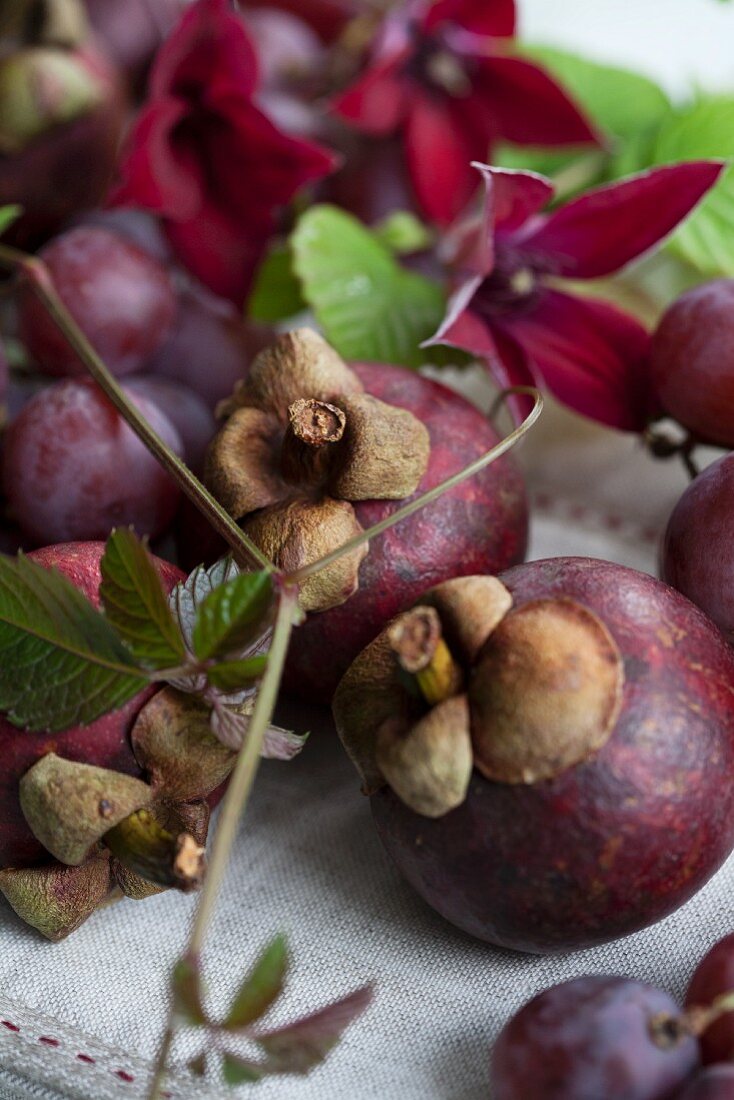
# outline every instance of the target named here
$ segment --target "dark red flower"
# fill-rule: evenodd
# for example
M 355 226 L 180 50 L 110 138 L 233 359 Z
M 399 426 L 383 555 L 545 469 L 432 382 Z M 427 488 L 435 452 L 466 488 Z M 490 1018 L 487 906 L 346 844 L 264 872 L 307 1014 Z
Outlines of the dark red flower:
M 275 214 L 303 185 L 326 175 L 334 166 L 334 157 L 320 146 L 283 134 L 253 102 L 258 72 L 255 51 L 241 19 L 230 8 L 228 0 L 196 0 L 158 53 L 151 75 L 149 95 L 134 128 L 121 166 L 121 182 L 111 197 L 112 204 L 141 206 L 161 216 L 170 240 L 184 264 L 216 293 L 239 302 L 245 297 L 253 270 L 275 226 Z
M 724 164 L 718 161 L 699 161 L 661 167 L 591 191 L 546 214 L 539 213 L 554 194 L 551 181 L 534 173 L 475 165 L 483 174 L 486 186 L 484 218 L 458 233 L 455 262 L 459 283 L 442 326 L 430 343 L 449 343 L 487 360 L 492 375 L 503 386 L 544 384 L 564 404 L 597 421 L 623 430 L 642 430 L 650 417 L 651 401 L 646 365 L 649 337 L 643 325 L 613 304 L 559 290 L 563 277 L 580 280 L 609 275 L 652 248 L 685 218 L 718 178 Z
M 295 16 L 310 25 L 325 42 L 333 42 L 344 29 L 349 21 L 365 11 L 358 0 L 241 0 L 241 6 L 243 10 L 263 8 L 274 8 Z
M 478 184 L 469 164 L 474 160 L 487 158 L 494 143 L 501 138 L 521 144 L 566 145 L 599 141 L 590 123 L 544 69 L 508 52 L 508 43 L 515 31 L 515 0 L 409 0 L 385 17 L 371 50 L 367 70 L 332 105 L 342 118 L 369 135 L 384 137 L 400 129 L 413 187 L 421 207 L 432 220 L 446 226 L 462 213 Z

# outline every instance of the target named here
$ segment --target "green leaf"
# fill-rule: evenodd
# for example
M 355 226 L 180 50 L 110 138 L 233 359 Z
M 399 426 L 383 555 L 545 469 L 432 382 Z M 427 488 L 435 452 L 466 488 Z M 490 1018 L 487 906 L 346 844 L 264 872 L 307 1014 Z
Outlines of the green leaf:
M 245 979 L 233 1002 L 223 1026 L 226 1030 L 233 1030 L 246 1027 L 262 1016 L 276 999 L 282 990 L 288 963 L 286 939 L 281 935 L 277 935 L 270 943 Z
M 196 656 L 203 660 L 216 657 L 225 657 L 240 652 L 263 632 L 269 621 L 274 599 L 272 577 L 268 571 L 255 573 L 243 573 L 216 588 L 208 595 L 199 608 L 193 631 L 193 645 Z
M 116 529 L 108 538 L 101 564 L 102 581 L 100 594 L 106 617 L 139 661 L 146 667 L 153 669 L 173 668 L 185 659 L 186 653 L 180 627 L 174 619 L 158 573 L 146 548 L 130 528 Z
M 302 216 L 291 238 L 295 269 L 301 280 L 304 294 L 329 342 L 347 359 L 379 361 L 417 367 L 430 359 L 419 345 L 435 332 L 444 315 L 445 301 L 441 288 L 423 277 L 401 268 L 387 247 L 355 218 L 334 206 L 317 204 Z
M 704 276 L 734 276 L 734 166 L 730 166 L 688 219 L 677 230 L 666 245 L 673 253 L 690 263 Z M 734 160 L 734 95 L 705 97 L 671 115 L 661 126 L 653 150 L 653 161 L 657 164 L 712 157 Z
M 299 281 L 293 269 L 293 261 L 290 247 L 286 245 L 274 248 L 265 259 L 256 273 L 254 285 L 247 307 L 248 316 L 253 320 L 264 323 L 274 323 L 291 317 L 308 309 L 303 297 Z
M 173 986 L 174 1012 L 189 1025 L 202 1026 L 208 1022 L 203 1005 L 201 984 L 200 967 L 197 961 L 189 956 L 184 956 L 177 963 L 174 969 L 172 982 Z
M 137 668 L 133 657 L 101 613 L 97 611 L 81 592 L 56 570 L 45 569 L 21 554 L 16 559 L 0 556 L 0 708 L 15 725 L 36 730 L 59 731 L 78 724 L 86 725 L 105 713 L 119 708 L 149 682 L 147 676 Z
M 187 578 L 175 586 L 169 597 L 169 605 L 174 616 L 179 625 L 188 648 L 193 651 L 193 631 L 200 607 L 213 590 L 239 575 L 241 571 L 231 556 L 227 555 L 207 569 L 203 565 L 197 566 Z
M 372 230 L 377 239 L 396 255 L 407 255 L 425 250 L 431 246 L 435 238 L 434 233 L 419 219 L 411 211 L 398 210 L 388 215 L 374 226 Z
M 541 45 L 526 45 L 521 52 L 543 66 L 556 78 L 587 113 L 602 131 L 620 138 L 626 138 L 656 126 L 670 111 L 672 105 L 663 90 L 649 78 L 631 70 L 603 64 L 554 47 Z
M 267 654 L 262 654 L 240 660 L 221 663 L 209 669 L 207 674 L 210 685 L 226 693 L 237 692 L 244 688 L 248 687 L 261 678 L 267 665 Z
M 21 216 L 23 209 L 20 205 L 5 205 L 0 208 L 0 235 L 4 234 L 9 227 Z
M 267 1072 L 264 1068 L 253 1062 L 230 1053 L 225 1053 L 222 1061 L 223 1076 L 225 1083 L 233 1087 L 248 1083 L 258 1083 Z

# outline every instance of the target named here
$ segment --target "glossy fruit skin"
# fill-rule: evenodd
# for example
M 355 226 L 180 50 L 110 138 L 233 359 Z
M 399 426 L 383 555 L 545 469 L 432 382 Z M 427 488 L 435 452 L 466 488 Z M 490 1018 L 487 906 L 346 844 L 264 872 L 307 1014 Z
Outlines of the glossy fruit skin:
M 0 748 L 3 764 L 0 774 L 0 867 L 20 867 L 49 860 L 48 853 L 35 838 L 28 827 L 19 804 L 18 783 L 23 774 L 42 756 L 52 751 L 66 759 L 97 765 L 138 777 L 142 774 L 133 754 L 129 737 L 135 719 L 142 706 L 155 692 L 155 688 L 147 688 L 118 710 L 103 716 L 86 727 L 78 727 L 54 734 L 22 731 L 0 716 Z M 101 582 L 100 563 L 104 550 L 103 542 L 73 542 L 46 547 L 30 553 L 29 557 L 46 568 L 55 567 L 89 598 L 95 605 L 99 607 L 98 589 Z M 155 564 L 167 592 L 184 576 L 178 568 L 156 557 Z
M 662 579 L 680 591 L 701 608 L 720 628 L 730 640 L 734 640 L 734 556 L 731 551 L 734 528 L 734 455 L 729 454 L 707 467 L 689 484 L 673 510 L 663 538 L 660 559 L 660 572 Z
M 157 405 L 178 432 L 183 445 L 183 456 L 188 466 L 197 473 L 201 470 L 206 450 L 216 430 L 216 423 L 213 414 L 202 398 L 187 386 L 176 383 L 169 379 L 150 375 L 133 377 L 127 384 L 128 392 L 137 394 Z
M 685 1086 L 681 1092 L 676 1094 L 675 1100 L 734 1100 L 734 1064 L 717 1064 L 705 1067 Z
M 7 239 L 23 247 L 35 246 L 61 226 L 78 211 L 94 206 L 102 199 L 112 180 L 126 115 L 125 98 L 116 68 L 96 46 L 89 44 L 75 51 L 76 60 L 95 78 L 102 93 L 100 105 L 85 115 L 48 131 L 20 152 L 0 157 L 0 206 L 17 202 L 23 209 L 23 216 L 7 233 Z
M 137 247 L 164 266 L 171 266 L 176 258 L 158 219 L 148 211 L 131 207 L 106 207 L 87 210 L 74 217 L 65 228 L 69 229 L 81 226 L 92 226 L 105 229 L 116 234 Z
M 66 380 L 41 391 L 28 402 L 6 432 L 3 454 L 4 487 L 13 514 L 28 537 L 37 544 L 83 539 L 105 538 L 114 526 L 133 525 L 139 534 L 154 537 L 166 528 L 174 515 L 179 495 L 177 486 L 134 434 L 92 380 Z M 130 391 L 131 398 L 165 442 L 179 455 L 184 451 L 181 439 L 168 418 L 150 401 Z
M 176 315 L 168 338 L 147 366 L 151 372 L 189 387 L 201 396 L 211 409 L 231 394 L 236 382 L 244 377 L 251 361 L 260 350 L 271 342 L 272 332 L 245 323 L 232 303 L 220 298 L 192 280 L 187 282 L 180 290 Z
M 683 596 L 648 575 L 611 563 L 584 558 L 557 558 L 520 565 L 502 576 L 518 607 L 535 598 L 570 596 L 600 616 L 619 646 L 626 669 L 621 713 L 606 745 L 594 756 L 549 781 L 524 786 L 489 782 L 475 770 L 463 805 L 433 821 L 411 812 L 387 787 L 371 798 L 374 821 L 387 851 L 419 894 L 445 918 L 481 940 L 527 952 L 548 953 L 585 947 L 617 938 L 656 922 L 688 900 L 716 871 L 734 846 L 734 789 L 722 780 L 734 767 L 734 653 L 711 622 Z
M 329 702 L 342 675 L 360 651 L 394 615 L 410 605 L 428 587 L 454 576 L 500 571 L 522 560 L 526 551 L 528 519 L 526 495 L 521 474 L 512 458 L 507 456 L 375 540 L 359 570 L 359 590 L 343 605 L 310 617 L 293 635 L 284 684 L 286 692 L 311 701 Z M 352 364 L 367 392 L 388 403 L 408 409 L 427 426 L 431 440 L 429 467 L 415 495 L 420 495 L 478 458 L 499 440 L 494 428 L 473 404 L 444 386 L 402 368 L 378 364 Z M 368 501 L 354 504 L 357 519 L 365 529 L 398 510 L 407 501 Z
M 176 298 L 171 278 L 167 270 L 139 248 L 106 229 L 93 226 L 79 226 L 60 235 L 41 251 L 40 258 L 45 262 L 62 301 L 111 371 L 119 377 L 141 369 L 165 341 L 175 316 Z M 27 286 L 23 291 L 20 304 L 20 333 L 30 355 L 44 373 L 57 376 L 80 375 L 86 372 L 84 366 L 31 288 Z
M 699 1061 L 695 1038 L 685 1036 L 679 1044 L 664 1050 L 655 1044 L 649 1030 L 649 1021 L 659 1013 L 680 1015 L 675 1002 L 664 992 L 646 984 L 617 977 L 591 976 L 564 982 L 534 997 L 510 1020 L 498 1037 L 491 1057 L 491 1100 L 643 1100 L 672 1100 L 681 1084 L 693 1073 Z
M 734 932 L 715 944 L 703 958 L 694 972 L 686 994 L 685 1006 L 708 1006 L 719 995 L 734 991 Z M 718 1062 L 734 1061 L 734 1011 L 723 1015 L 702 1033 L 700 1040 L 702 1060 L 705 1065 Z
M 650 365 L 653 385 L 663 409 L 702 440 L 728 447 L 734 447 L 734 279 L 719 279 L 698 286 L 686 292 L 669 307 L 660 322 L 652 340 Z

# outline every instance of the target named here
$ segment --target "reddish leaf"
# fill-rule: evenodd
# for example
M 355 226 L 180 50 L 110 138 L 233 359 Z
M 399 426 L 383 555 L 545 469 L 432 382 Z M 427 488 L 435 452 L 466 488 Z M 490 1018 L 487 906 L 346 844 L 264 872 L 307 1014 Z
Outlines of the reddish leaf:
M 449 225 L 463 210 L 478 187 L 477 174 L 471 167 L 472 149 L 461 126 L 456 124 L 455 112 L 451 104 L 438 97 L 432 98 L 418 91 L 414 95 L 407 119 L 405 135 L 406 156 L 412 183 L 421 206 L 429 218 L 441 225 Z
M 640 431 L 645 427 L 650 413 L 650 400 L 647 361 L 649 338 L 644 328 L 632 317 L 606 302 L 548 290 L 543 294 L 534 308 L 503 319 L 495 328 L 496 337 L 500 331 L 510 336 L 524 351 L 535 366 L 550 391 L 568 407 L 603 424 L 623 430 Z
M 450 22 L 476 35 L 485 37 L 511 37 L 515 34 L 516 16 L 514 0 L 437 0 L 427 11 L 424 24 L 427 30 L 432 30 L 443 22 Z
M 267 1072 L 305 1074 L 322 1061 L 338 1042 L 346 1029 L 370 1004 L 373 994 L 372 986 L 367 985 L 338 1001 L 312 1014 L 276 1030 L 258 1033 L 252 1037 L 267 1054 Z
M 578 278 L 595 278 L 616 271 L 657 244 L 685 218 L 717 180 L 723 166 L 721 161 L 697 161 L 661 167 L 588 192 L 556 210 L 524 236 L 522 244 L 553 259 L 550 267 L 555 274 Z
M 334 99 L 331 106 L 334 111 L 366 133 L 376 136 L 385 136 L 393 132 L 402 122 L 413 91 L 409 82 L 402 74 L 404 54 L 393 55 L 369 69 L 342 94 Z
M 476 70 L 475 86 L 491 105 L 497 119 L 497 129 L 505 139 L 520 144 L 531 144 L 555 146 L 600 143 L 600 137 L 593 125 L 566 93 L 547 72 L 535 63 L 518 57 L 492 56 L 481 61 Z

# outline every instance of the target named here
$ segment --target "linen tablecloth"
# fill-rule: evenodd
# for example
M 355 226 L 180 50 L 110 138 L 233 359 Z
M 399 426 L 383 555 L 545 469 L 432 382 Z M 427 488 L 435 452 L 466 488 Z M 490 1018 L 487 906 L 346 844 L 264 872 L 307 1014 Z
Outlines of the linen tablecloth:
M 458 932 L 429 910 L 402 880 L 379 845 L 353 771 L 322 714 L 297 711 L 283 718 L 314 732 L 303 755 L 290 765 L 264 762 L 238 841 L 205 960 L 214 1009 L 222 1008 L 254 955 L 275 931 L 286 930 L 295 957 L 287 993 L 271 1019 L 274 1024 L 314 1008 L 370 979 L 376 981 L 376 1001 L 324 1066 L 305 1079 L 273 1079 L 256 1087 L 259 1098 L 297 1100 L 477 1100 L 488 1095 L 488 1055 L 495 1033 L 522 1002 L 547 985 L 585 973 L 618 973 L 657 983 L 678 996 L 697 960 L 711 943 L 734 928 L 734 859 L 685 907 L 656 926 L 605 947 L 559 957 L 537 958 L 493 949 Z M 183 944 L 194 900 L 170 893 L 142 903 L 123 901 L 97 914 L 68 940 L 55 946 L 43 942 L 0 906 L 0 1100 L 89 1098 L 95 1100 L 142 1097 L 164 1018 L 168 973 Z M 534 491 L 531 557 L 586 553 L 655 572 L 657 535 L 687 478 L 676 463 L 659 464 L 644 455 L 637 440 L 599 429 L 552 408 L 519 453 Z M 522 29 L 528 35 L 643 68 L 678 93 L 693 76 L 709 87 L 731 87 L 732 7 L 709 0 L 522 0 Z M 231 1095 L 214 1081 L 193 1084 L 181 1074 L 173 1074 L 169 1093 L 178 1100 Z M 175 1048 L 179 1063 L 197 1049 L 191 1045 Z

